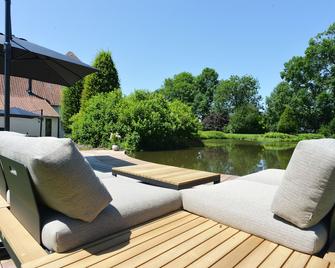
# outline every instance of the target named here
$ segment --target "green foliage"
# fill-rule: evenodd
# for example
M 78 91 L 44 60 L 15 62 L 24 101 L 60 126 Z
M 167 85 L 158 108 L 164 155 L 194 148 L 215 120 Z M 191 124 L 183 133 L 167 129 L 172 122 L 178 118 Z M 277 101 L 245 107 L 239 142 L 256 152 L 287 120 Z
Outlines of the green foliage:
M 79 112 L 81 105 L 81 97 L 83 89 L 83 82 L 84 81 L 80 80 L 70 87 L 65 87 L 62 89 L 61 104 L 61 119 L 65 132 L 68 133 L 71 131 L 70 127 L 71 123 L 70 121 L 71 117 Z
M 301 133 L 297 135 L 297 140 L 302 141 L 300 140 L 316 139 L 320 139 L 325 137 L 324 135 L 316 133 Z
M 229 132 L 234 133 L 261 133 L 263 132 L 262 119 L 262 115 L 256 107 L 250 104 L 243 106 L 239 106 L 235 111 L 230 118 L 230 120 L 226 130 Z
M 183 72 L 176 75 L 172 78 L 165 79 L 163 87 L 158 91 L 161 93 L 170 101 L 175 100 L 179 100 L 183 102 L 191 107 L 193 112 L 197 117 L 201 119 L 205 117 L 210 111 L 213 99 L 213 95 L 216 88 L 218 84 L 218 76 L 217 72 L 213 69 L 209 68 L 204 68 L 199 75 L 194 77 L 191 73 Z
M 327 137 L 334 137 L 335 131 L 335 118 L 334 118 L 329 122 L 330 123 L 326 125 L 322 125 L 320 128 L 319 133 Z
M 88 100 L 84 108 L 73 119 L 72 129 L 73 139 L 81 143 L 89 144 L 95 147 L 109 147 L 111 143 L 110 139 L 111 133 L 119 133 L 121 146 L 128 151 L 132 151 L 144 149 L 149 150 L 155 150 L 173 148 L 187 146 L 189 142 L 197 139 L 197 134 L 199 127 L 198 121 L 187 105 L 177 100 L 170 102 L 159 93 L 152 93 L 142 90 L 138 90 L 123 99 L 120 91 L 111 92 L 97 95 Z
M 190 106 L 192 106 L 193 102 L 196 92 L 196 85 L 195 80 L 192 74 L 187 72 L 183 72 L 181 73 L 176 75 L 172 78 L 167 78 L 164 82 L 163 88 L 159 91 L 170 101 L 174 100 L 176 99 L 181 101 Z
M 134 93 L 125 98 L 120 108 L 119 120 L 117 125 L 120 135 L 126 137 L 125 142 L 128 150 L 138 150 L 140 149 L 153 150 L 173 148 L 186 146 L 188 142 L 194 140 L 196 137 L 199 126 L 195 117 L 192 113 L 190 107 L 179 101 L 175 100 L 171 102 L 167 101 L 160 93 L 151 93 L 144 91 L 136 91 Z M 127 133 L 136 133 L 139 138 L 136 142 L 127 140 Z
M 267 107 L 266 112 L 267 125 L 268 129 L 272 131 L 276 131 L 277 130 L 277 126 L 281 115 L 284 111 L 286 107 L 290 102 L 293 94 L 293 91 L 288 82 L 280 82 L 276 87 L 269 97 L 266 98 L 266 103 Z
M 220 81 L 219 85 L 218 85 L 214 94 L 214 100 L 213 107 L 215 112 L 228 113 L 230 114 L 235 112 L 238 109 L 250 105 L 256 107 L 257 109 L 261 108 L 260 106 L 261 96 L 258 94 L 259 84 L 257 80 L 251 76 L 242 76 L 240 77 L 235 75 L 228 78 L 230 79 Z
M 120 88 L 119 78 L 118 77 L 118 73 L 115 67 L 114 63 L 112 59 L 111 52 L 107 51 L 100 51 L 97 55 L 94 61 L 93 66 L 98 69 L 98 72 L 92 74 L 85 77 L 84 84 L 84 89 L 82 95 L 82 99 L 81 101 L 83 105 L 93 96 L 99 93 L 104 93 L 113 91 L 116 89 Z
M 269 142 L 270 146 L 274 146 L 274 143 L 293 142 L 297 142 L 302 140 L 311 139 L 317 139 L 324 138 L 324 135 L 320 134 L 308 133 L 303 133 L 295 135 L 291 135 L 284 133 L 274 132 L 270 132 L 263 134 L 242 134 L 230 133 L 226 133 L 222 131 L 199 131 L 200 138 L 205 140 L 207 139 L 211 140 L 212 139 L 232 139 L 252 141 L 265 142 Z
M 305 132 L 316 132 L 320 130 L 322 132 L 328 132 L 327 127 L 330 122 L 335 115 L 335 62 L 334 58 L 335 52 L 335 24 L 333 24 L 324 32 L 319 34 L 310 40 L 307 48 L 303 56 L 296 56 L 291 59 L 284 65 L 284 69 L 281 73 L 284 82 L 279 85 L 267 100 L 267 119 L 269 129 L 274 130 L 276 121 L 280 119 L 278 116 L 282 114 L 286 106 L 290 106 L 292 109 L 291 114 L 294 114 L 297 126 L 292 125 L 289 130 L 295 129 Z
M 208 68 L 204 68 L 201 73 L 195 78 L 196 82 L 196 92 L 195 97 L 193 103 L 192 109 L 198 118 L 202 119 L 210 113 L 211 108 L 213 100 L 213 96 L 219 82 L 218 79 L 218 73 L 214 69 Z
M 284 111 L 280 117 L 277 128 L 279 132 L 290 133 L 296 133 L 298 130 L 299 125 L 296 119 L 295 118 L 295 114 L 292 108 L 289 107 L 291 106 L 286 106 L 285 110 Z
M 110 137 L 111 133 L 118 132 L 114 125 L 118 122 L 119 107 L 122 100 L 122 96 L 121 91 L 115 90 L 114 92 L 97 94 L 88 100 L 85 106 L 81 109 L 79 113 L 73 116 L 72 120 L 72 139 L 79 143 L 90 145 L 94 147 L 110 147 Z
M 263 135 L 264 138 L 278 139 L 282 140 L 286 140 L 294 138 L 296 136 L 288 134 L 279 132 L 268 132 Z

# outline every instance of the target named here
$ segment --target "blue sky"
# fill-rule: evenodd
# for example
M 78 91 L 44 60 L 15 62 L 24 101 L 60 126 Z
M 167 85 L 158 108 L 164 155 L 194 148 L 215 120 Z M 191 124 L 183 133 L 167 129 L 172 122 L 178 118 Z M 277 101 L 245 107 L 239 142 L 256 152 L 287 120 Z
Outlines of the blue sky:
M 211 67 L 217 70 L 222 80 L 233 74 L 241 75 L 248 74 L 255 76 L 260 82 L 262 97 L 269 95 L 280 79 L 279 74 L 285 62 L 295 55 L 302 55 L 308 43 L 309 38 L 323 31 L 334 21 L 335 0 L 329 0 L 228 0 L 97 0 L 93 1 L 83 0 L 12 0 L 12 22 L 13 34 L 62 53 L 72 50 L 83 62 L 91 63 L 99 49 L 108 49 L 112 51 L 114 61 L 118 69 L 123 91 L 128 94 L 135 89 L 145 89 L 154 90 L 160 87 L 165 79 L 185 70 L 197 75 L 205 67 Z M 4 18 L 1 14 L 0 32 L 4 32 Z M 4 15 L 4 1 L 0 0 L 0 12 Z

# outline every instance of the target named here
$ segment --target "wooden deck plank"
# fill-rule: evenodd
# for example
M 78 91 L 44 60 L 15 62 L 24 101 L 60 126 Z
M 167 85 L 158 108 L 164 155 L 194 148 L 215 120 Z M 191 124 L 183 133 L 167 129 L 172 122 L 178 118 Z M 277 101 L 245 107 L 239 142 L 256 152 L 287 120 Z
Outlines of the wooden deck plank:
M 123 231 L 91 243 L 87 245 L 81 249 L 75 250 L 69 253 L 54 253 L 42 258 L 38 259 L 27 264 L 23 267 L 34 267 L 53 263 L 53 262 L 60 266 L 64 266 L 83 259 L 87 258 L 93 254 L 97 254 L 104 249 L 109 248 L 127 241 L 137 239 L 134 241 L 132 241 L 133 245 L 143 242 L 147 237 L 142 236 L 149 233 L 152 235 L 158 235 L 188 222 L 198 217 L 191 217 L 190 218 L 191 214 L 185 211 L 180 211 L 164 217 L 153 221 L 135 228 L 131 230 L 130 237 L 128 230 Z M 151 233 L 154 231 L 156 233 Z
M 335 263 L 335 241 L 333 241 L 329 247 L 327 252 L 324 257 L 324 259 L 332 263 Z
M 297 252 L 263 239 L 199 216 L 187 212 L 181 211 L 139 226 L 131 230 L 121 232 L 91 243 L 80 249 L 67 253 L 54 253 L 23 265 L 24 268 L 41 267 L 109 267 L 113 266 L 122 267 L 219 267 L 302 267 L 329 267 L 329 262 L 320 258 Z
M 224 242 L 206 254 L 202 256 L 200 255 L 196 261 L 189 265 L 189 267 L 196 268 L 194 267 L 199 267 L 199 268 L 212 266 L 214 264 L 219 260 L 222 258 L 232 250 L 242 243 L 251 236 L 251 235 L 241 231 L 235 235 L 228 240 Z
M 162 254 L 154 258 L 139 266 L 139 267 L 143 268 L 147 268 L 156 267 L 162 266 L 172 261 L 186 253 L 197 246 L 210 239 L 211 238 L 227 229 L 229 227 L 219 224 L 218 224 L 206 231 L 201 233 L 194 237 L 184 242 L 179 245 L 174 247 Z
M 113 167 L 112 170 L 115 171 L 121 171 L 134 172 L 132 173 L 139 172 L 148 172 L 159 169 L 160 170 L 166 168 L 174 168 L 174 167 L 166 165 L 154 164 L 150 163 L 152 164 L 145 164 L 128 166 L 120 167 Z
M 203 223 L 175 237 L 141 253 L 134 257 L 116 266 L 119 268 L 136 267 L 167 251 L 196 236 L 196 235 L 205 231 L 218 224 L 217 223 L 209 220 L 209 221 Z M 111 264 L 108 262 L 105 263 L 109 266 Z
M 295 251 L 294 251 L 286 261 L 283 267 L 288 268 L 301 268 L 305 267 L 311 256 L 310 255 Z
M 1 260 L 0 263 L 0 267 L 3 268 L 16 268 L 15 264 L 14 263 L 11 259 L 6 259 L 8 260 Z
M 201 184 L 220 180 L 220 174 L 197 170 L 188 169 L 152 163 L 143 165 L 121 167 L 113 168 L 113 173 L 131 177 L 156 185 L 168 187 L 171 186 L 176 186 L 176 188 L 182 187 L 186 187 Z
M 264 268 L 272 268 L 281 267 L 289 257 L 292 254 L 293 250 L 285 247 L 283 246 L 278 246 L 264 261 L 259 267 Z
M 18 221 L 13 215 L 7 208 L 0 208 L 0 225 L 1 237 L 4 237 L 11 248 L 16 254 L 18 259 L 21 263 L 25 263 L 33 260 L 48 255 L 42 248 Z
M 163 266 L 164 267 L 174 268 L 175 267 L 185 267 L 217 247 L 219 245 L 226 241 L 232 237 L 239 232 L 237 229 L 231 228 L 229 227 L 223 231 L 204 242 L 191 249 L 191 250 Z
M 1 196 L 0 197 L 0 208 L 5 208 L 9 207 L 9 205 L 5 199 Z
M 330 263 L 327 261 L 323 259 L 313 256 L 312 256 L 308 262 L 306 266 L 306 268 L 328 268 L 328 267 Z
M 134 244 L 134 240 L 130 240 L 126 245 L 120 248 L 120 246 L 116 246 L 115 248 L 109 248 L 101 252 L 97 255 L 92 255 L 85 259 L 75 263 L 73 266 L 71 265 L 68 267 L 78 267 L 78 265 L 82 267 L 93 266 L 102 267 L 106 267 L 103 261 L 107 261 L 109 263 L 115 263 L 117 264 L 130 258 L 131 257 L 149 249 L 174 237 L 208 220 L 207 219 L 199 217 L 193 220 L 168 231 L 166 231 L 157 236 L 158 235 L 153 236 L 151 235 L 154 231 L 144 235 L 148 237 L 143 242 Z M 112 266 L 111 264 L 106 266 Z
M 178 178 L 178 176 L 183 176 L 181 175 L 189 174 L 190 171 L 182 169 L 176 169 L 168 173 L 157 174 L 156 177 L 156 178 L 160 179 L 171 178 Z
M 241 268 L 257 267 L 259 265 L 267 258 L 278 245 L 269 241 L 265 240 L 254 250 L 239 263 L 236 267 Z
M 264 241 L 264 239 L 255 236 L 251 236 L 228 254 L 224 257 L 218 261 L 212 266 L 210 266 L 214 268 L 227 267 L 233 267 L 236 265 L 252 251 Z

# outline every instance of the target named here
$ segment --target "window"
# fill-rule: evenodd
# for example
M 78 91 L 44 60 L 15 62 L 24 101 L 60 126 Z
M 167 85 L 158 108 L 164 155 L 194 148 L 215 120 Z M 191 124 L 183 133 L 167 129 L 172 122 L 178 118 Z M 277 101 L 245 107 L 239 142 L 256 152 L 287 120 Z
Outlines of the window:
M 46 119 L 45 124 L 45 136 L 52 136 L 52 119 Z

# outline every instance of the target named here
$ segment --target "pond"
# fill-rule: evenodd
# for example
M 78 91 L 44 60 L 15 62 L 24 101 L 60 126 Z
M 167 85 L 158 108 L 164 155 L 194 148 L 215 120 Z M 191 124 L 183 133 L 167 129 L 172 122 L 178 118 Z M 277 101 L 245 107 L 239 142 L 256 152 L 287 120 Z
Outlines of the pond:
M 226 174 L 239 175 L 243 175 L 269 168 L 276 168 L 285 169 L 289 161 L 295 147 L 296 143 L 279 142 L 275 143 L 249 141 L 230 139 L 204 140 L 204 147 L 195 147 L 181 150 L 157 151 L 135 152 L 134 157 L 142 160 L 181 167 L 208 171 Z

